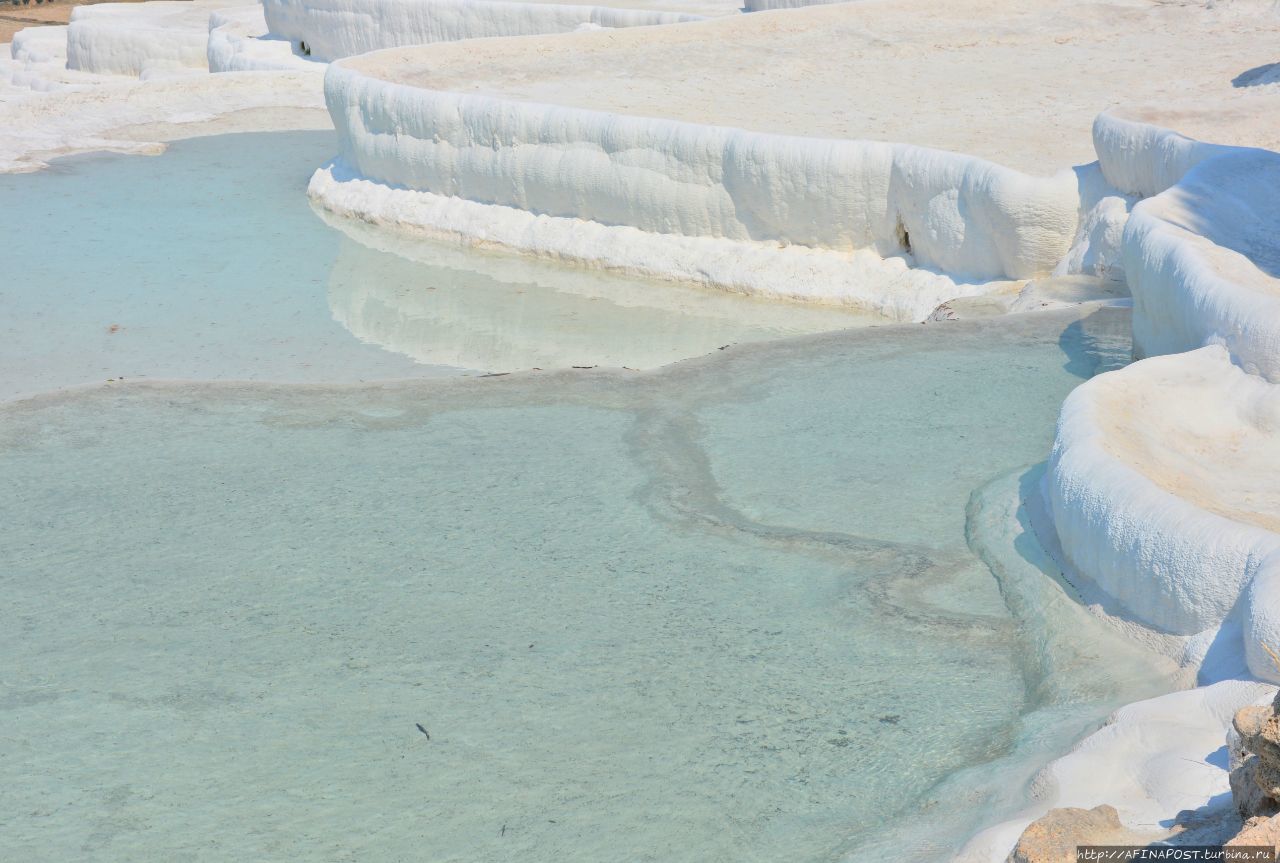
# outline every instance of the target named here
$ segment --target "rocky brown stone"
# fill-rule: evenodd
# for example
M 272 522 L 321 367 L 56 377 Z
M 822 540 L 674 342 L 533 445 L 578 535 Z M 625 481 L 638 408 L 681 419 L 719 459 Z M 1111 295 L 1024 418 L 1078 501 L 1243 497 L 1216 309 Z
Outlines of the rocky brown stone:
M 1255 817 L 1247 820 L 1241 832 L 1225 844 L 1229 847 L 1234 846 L 1270 846 L 1280 852 L 1280 815 L 1270 817 Z
M 1260 757 L 1254 775 L 1256 785 L 1264 794 L 1273 799 L 1280 799 L 1280 765 L 1269 762 L 1266 758 Z
M 1264 761 L 1280 767 L 1280 717 L 1276 716 L 1270 707 L 1246 707 L 1238 711 L 1233 719 L 1233 727 L 1240 737 L 1241 743 L 1246 750 L 1262 757 Z
M 1244 828 L 1226 844 L 1230 846 L 1270 846 L 1280 854 L 1280 692 L 1270 706 L 1245 707 L 1235 713 L 1227 738 L 1232 798 L 1237 812 L 1244 821 Z
M 1146 845 L 1155 838 L 1123 827 L 1113 806 L 1101 805 L 1092 809 L 1070 808 L 1053 809 L 1027 827 L 1006 863 L 1075 863 L 1077 845 Z
M 1264 706 L 1251 707 L 1243 708 L 1237 711 L 1232 721 L 1233 726 L 1244 740 L 1261 734 L 1263 726 L 1273 713 L 1272 709 Z
M 1280 806 L 1264 793 L 1257 780 L 1257 772 L 1261 762 L 1257 755 L 1249 755 L 1239 767 L 1231 772 L 1229 778 L 1233 802 L 1242 819 L 1246 820 L 1258 816 L 1270 816 L 1280 812 Z

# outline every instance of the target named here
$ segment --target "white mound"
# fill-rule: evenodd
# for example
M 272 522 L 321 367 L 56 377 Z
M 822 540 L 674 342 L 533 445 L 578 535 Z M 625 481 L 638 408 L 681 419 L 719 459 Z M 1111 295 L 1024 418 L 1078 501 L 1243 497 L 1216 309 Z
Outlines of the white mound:
M 38 93 L 48 92 L 69 86 L 73 81 L 88 81 L 97 76 L 66 69 L 67 25 L 27 27 L 15 34 L 12 43 L 6 46 L 0 43 L 0 103 L 29 98 Z
M 334 65 L 326 77 L 326 96 L 341 141 L 341 162 L 313 177 L 311 196 L 331 210 L 435 233 L 669 278 L 694 278 L 731 290 L 796 299 L 863 303 L 894 317 L 920 320 L 945 299 L 978 291 L 953 285 L 1025 277 L 1048 271 L 1066 251 L 1075 232 L 1078 203 L 1072 174 L 1037 180 L 972 158 L 902 146 L 797 138 L 450 94 L 394 85 Z M 938 282 L 940 288 L 921 291 L 923 280 Z M 849 276 L 865 287 L 848 287 Z
M 1207 661 L 1215 668 L 1240 668 L 1242 655 L 1254 676 L 1280 682 L 1280 673 L 1261 647 L 1280 647 L 1280 494 L 1275 471 L 1280 459 L 1280 388 L 1233 366 L 1223 347 L 1209 347 L 1189 353 L 1145 360 L 1082 384 L 1064 403 L 1045 488 L 1064 553 L 1081 579 L 1085 596 L 1122 619 L 1134 621 L 1158 634 L 1184 637 L 1187 662 Z
M 1117 806 L 1126 825 L 1142 830 L 1187 829 L 1174 842 L 1219 844 L 1239 826 L 1228 789 L 1227 733 L 1231 716 L 1241 707 L 1273 698 L 1274 688 L 1247 679 L 1280 680 L 1280 671 L 1264 648 L 1280 647 L 1280 487 L 1275 478 L 1280 459 L 1280 387 L 1239 369 L 1221 345 L 1190 352 L 1144 360 L 1081 384 L 1064 403 L 1044 488 L 1062 554 L 1085 601 L 1140 640 L 1198 671 L 1201 687 L 1125 707 L 1103 728 L 1043 771 L 1035 786 L 1035 802 L 1020 818 L 985 830 L 967 845 L 959 861 L 1001 863 L 1026 825 L 1051 807 Z
M 67 35 L 67 65 L 69 69 L 93 73 L 138 76 L 146 72 L 186 69 L 208 71 L 207 46 L 210 14 L 219 8 L 257 5 L 256 0 L 155 0 L 143 4 L 123 3 L 105 3 L 78 7 L 73 10 Z

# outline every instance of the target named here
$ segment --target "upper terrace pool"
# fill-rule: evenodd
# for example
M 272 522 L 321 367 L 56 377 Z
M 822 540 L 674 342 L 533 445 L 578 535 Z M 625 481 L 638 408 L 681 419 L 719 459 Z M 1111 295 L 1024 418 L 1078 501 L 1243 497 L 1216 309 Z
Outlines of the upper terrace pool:
M 66 160 L 44 174 L 0 178 L 0 200 L 24 233 L 5 263 L 0 428 L 0 561 L 0 706 L 6 721 L 0 772 L 0 859 L 509 860 L 940 860 L 973 829 L 1022 806 L 1029 775 L 1117 705 L 1160 689 L 1160 671 L 1069 602 L 1038 565 L 1043 556 L 1014 513 L 1049 445 L 1060 400 L 1083 377 L 1128 360 L 1127 311 L 1063 311 L 977 322 L 873 327 L 751 344 L 866 321 L 846 313 L 781 305 L 451 250 L 326 225 L 304 202 L 305 176 L 334 146 L 327 134 L 229 136 L 181 143 L 159 158 L 99 156 Z M 570 365 L 654 366 L 698 354 L 709 356 L 654 371 L 567 369 Z M 462 380 L 458 368 L 544 370 Z
M 109 379 L 167 378 L 327 382 L 445 375 L 467 369 L 488 372 L 584 365 L 650 368 L 733 344 L 880 322 L 873 314 L 747 300 L 717 292 L 570 269 L 523 259 L 461 251 L 430 243 L 377 237 L 358 225 L 330 228 L 308 205 L 305 191 L 310 172 L 335 152 L 332 132 L 221 135 L 176 142 L 161 156 L 88 155 L 58 160 L 51 169 L 37 174 L 0 175 L 0 211 L 8 214 L 10 237 L 0 269 L 0 363 L 0 398 Z

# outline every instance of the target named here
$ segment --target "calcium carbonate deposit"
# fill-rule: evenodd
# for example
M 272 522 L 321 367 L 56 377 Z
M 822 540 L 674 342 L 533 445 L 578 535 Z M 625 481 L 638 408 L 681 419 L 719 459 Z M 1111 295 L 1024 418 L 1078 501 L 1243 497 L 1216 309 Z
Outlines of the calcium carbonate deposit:
M 724 0 L 159 0 L 81 6 L 0 46 L 0 207 L 10 224 L 0 275 L 0 471 L 5 476 L 0 675 L 0 859 L 1060 861 L 1094 841 L 1204 845 L 1280 834 L 1258 750 L 1280 672 L 1280 12 L 1270 0 L 728 2 Z

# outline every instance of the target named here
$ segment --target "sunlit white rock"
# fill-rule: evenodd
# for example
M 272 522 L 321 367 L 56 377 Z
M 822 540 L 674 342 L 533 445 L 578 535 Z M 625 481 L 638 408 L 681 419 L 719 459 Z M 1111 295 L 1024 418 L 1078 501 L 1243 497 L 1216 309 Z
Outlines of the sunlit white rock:
M 518 208 L 477 203 L 460 198 L 394 187 L 357 177 L 340 161 L 315 172 L 307 190 L 316 204 L 337 215 L 461 245 L 513 250 L 554 260 L 603 268 L 629 274 L 690 282 L 755 296 L 859 307 L 894 320 L 922 320 L 945 299 L 1011 290 L 1015 285 L 1006 281 L 966 283 L 924 268 L 911 267 L 909 258 L 899 255 L 883 257 L 872 250 L 839 251 L 714 238 L 651 233 L 628 226 L 611 226 L 588 220 L 537 215 Z
M 1078 208 L 1077 182 L 1071 171 L 1047 178 L 1032 177 L 971 157 L 902 145 L 792 137 L 410 87 L 378 75 L 430 57 L 429 48 L 378 53 L 333 64 L 326 75 L 326 98 L 340 138 L 342 160 L 358 177 L 474 204 L 502 206 L 511 217 L 570 219 L 609 228 L 637 228 L 635 240 L 656 247 L 669 238 L 711 239 L 756 244 L 774 255 L 791 247 L 847 253 L 868 249 L 883 257 L 898 256 L 966 283 L 1023 278 L 1047 272 L 1064 256 L 1075 234 Z M 412 220 L 445 232 L 466 233 L 526 249 L 532 244 L 518 237 L 499 239 L 491 225 L 507 220 L 494 210 L 486 218 L 444 222 L 437 206 L 421 210 Z M 560 237 L 544 230 L 538 244 L 548 252 L 596 262 L 619 253 L 617 245 L 587 244 L 568 225 Z M 331 173 L 313 180 L 312 197 L 334 200 L 341 181 Z M 808 286 L 768 288 L 762 292 L 814 298 Z M 655 274 L 687 277 L 646 252 Z M 908 316 L 920 318 L 948 296 L 940 295 L 926 308 L 913 308 Z M 722 285 L 743 291 L 751 288 L 739 279 Z M 351 210 L 355 187 L 347 187 L 345 208 Z
M 1276 594 L 1271 590 L 1280 561 L 1280 489 L 1274 473 L 1280 458 L 1280 388 L 1233 366 L 1225 349 L 1213 346 L 1188 353 L 1145 360 L 1082 384 L 1064 403 L 1046 485 L 1055 527 L 1064 552 L 1077 574 L 1102 592 L 1096 599 L 1109 611 L 1165 634 L 1192 638 L 1219 654 L 1210 658 L 1217 666 L 1247 652 L 1248 670 L 1265 680 L 1280 681 L 1280 671 L 1266 656 L 1260 645 L 1280 645 Z M 1231 618 L 1243 615 L 1243 631 L 1235 634 Z
M 48 158 L 75 152 L 106 150 L 152 153 L 163 150 L 162 142 L 201 133 L 290 128 L 323 128 L 326 120 L 320 109 L 320 76 L 311 72 L 259 72 L 198 75 L 140 81 L 116 78 L 112 81 L 8 102 L 0 101 L 0 173 L 40 170 Z
M 1280 201 L 1274 191 L 1280 184 L 1280 154 L 1266 150 L 1205 144 L 1147 124 L 1129 123 L 1101 116 L 1095 130 L 1102 169 L 1116 185 L 1151 197 L 1136 205 L 1125 227 L 1123 264 L 1135 302 L 1134 331 L 1136 355 L 1147 356 L 1185 351 L 1207 344 L 1224 344 L 1243 369 L 1280 383 L 1280 227 Z
M 76 7 L 72 13 L 67 35 L 67 65 L 70 69 L 95 73 L 138 76 L 149 70 L 180 69 L 208 70 L 207 53 L 210 14 L 219 8 L 257 4 L 251 0 L 154 0 L 146 3 L 107 3 Z
M 220 9 L 209 16 L 208 27 L 207 54 L 208 69 L 212 72 L 291 70 L 319 70 L 320 65 L 295 54 L 288 41 L 270 36 L 261 5 L 256 4 L 250 6 Z
M 570 32 L 586 26 L 613 28 L 679 23 L 701 19 L 701 12 L 735 12 L 736 5 L 708 3 L 653 2 L 644 0 L 613 4 L 604 2 L 597 5 L 503 0 L 262 0 L 270 33 L 288 40 L 313 59 L 332 60 L 385 48 L 475 38 Z

